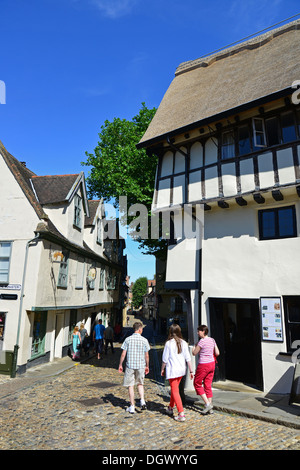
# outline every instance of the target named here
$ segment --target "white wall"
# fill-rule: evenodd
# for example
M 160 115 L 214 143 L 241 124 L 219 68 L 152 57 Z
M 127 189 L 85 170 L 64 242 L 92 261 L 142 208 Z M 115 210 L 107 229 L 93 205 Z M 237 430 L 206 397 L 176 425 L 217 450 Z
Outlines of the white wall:
M 300 263 L 300 237 L 278 240 L 260 241 L 258 231 L 258 210 L 273 206 L 269 205 L 260 206 L 252 204 L 241 208 L 233 203 L 230 209 L 217 209 L 205 213 L 205 223 L 202 260 L 202 289 L 204 293 L 202 297 L 203 309 L 203 322 L 209 323 L 209 313 L 206 309 L 208 297 L 258 299 L 263 296 L 299 295 Z M 265 391 L 273 390 L 278 393 L 283 391 L 288 394 L 291 384 L 292 365 L 289 359 L 279 358 L 278 353 L 287 351 L 285 341 L 282 343 L 274 343 L 262 342 L 262 356 L 264 385 Z M 298 230 L 299 235 L 300 206 L 299 199 L 294 198 L 297 212 Z M 281 205 L 293 204 L 291 200 L 283 201 Z M 261 335 L 260 331 L 256 334 Z

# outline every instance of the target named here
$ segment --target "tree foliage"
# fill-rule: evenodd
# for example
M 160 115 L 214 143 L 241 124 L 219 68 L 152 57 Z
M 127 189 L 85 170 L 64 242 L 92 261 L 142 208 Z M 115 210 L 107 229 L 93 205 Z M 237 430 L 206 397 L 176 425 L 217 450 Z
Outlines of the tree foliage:
M 157 159 L 154 155 L 150 157 L 147 155 L 145 149 L 137 149 L 136 146 L 145 132 L 155 113 L 156 109 L 148 109 L 143 102 L 142 107 L 137 115 L 130 121 L 125 119 L 115 118 L 111 122 L 106 120 L 99 134 L 99 142 L 93 153 L 86 152 L 87 160 L 83 165 L 91 166 L 91 170 L 87 180 L 88 193 L 91 197 L 95 196 L 103 199 L 108 202 L 114 199 L 117 207 L 119 196 L 127 196 L 129 206 L 136 203 L 145 204 L 148 208 L 151 204 L 153 194 Z
M 132 288 L 132 303 L 134 308 L 139 308 L 143 303 L 143 296 L 147 294 L 147 285 L 148 281 L 147 277 L 139 277 L 135 282 Z
M 141 204 L 147 207 L 148 215 L 148 224 L 149 230 L 147 239 L 136 238 L 145 254 L 165 255 L 166 245 L 165 241 L 159 240 L 150 240 L 150 220 L 151 206 L 154 189 L 157 160 L 156 155 L 147 155 L 146 149 L 137 149 L 137 145 L 148 127 L 156 111 L 156 107 L 149 110 L 143 102 L 142 107 L 137 115 L 133 117 L 131 121 L 125 119 L 115 118 L 111 121 L 106 120 L 99 134 L 99 141 L 93 153 L 86 152 L 87 160 L 81 164 L 91 167 L 87 180 L 87 185 L 89 197 L 103 198 L 104 202 L 113 202 L 115 207 L 119 208 L 119 199 L 122 195 L 127 197 L 127 209 L 134 204 Z

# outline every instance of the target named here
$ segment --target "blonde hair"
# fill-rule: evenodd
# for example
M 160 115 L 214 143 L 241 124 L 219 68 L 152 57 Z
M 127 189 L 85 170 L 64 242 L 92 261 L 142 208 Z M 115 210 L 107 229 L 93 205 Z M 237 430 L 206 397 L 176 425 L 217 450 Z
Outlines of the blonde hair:
M 77 326 L 75 326 L 73 332 L 74 334 L 79 331 L 79 327 Z

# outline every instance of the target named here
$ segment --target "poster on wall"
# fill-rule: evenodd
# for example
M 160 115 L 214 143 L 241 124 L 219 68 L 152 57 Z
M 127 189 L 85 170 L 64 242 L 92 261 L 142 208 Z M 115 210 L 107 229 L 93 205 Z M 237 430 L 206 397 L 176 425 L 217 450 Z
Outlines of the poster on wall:
M 260 300 L 261 317 L 262 333 L 262 341 L 276 341 L 283 342 L 282 316 L 281 303 L 281 297 L 261 297 Z

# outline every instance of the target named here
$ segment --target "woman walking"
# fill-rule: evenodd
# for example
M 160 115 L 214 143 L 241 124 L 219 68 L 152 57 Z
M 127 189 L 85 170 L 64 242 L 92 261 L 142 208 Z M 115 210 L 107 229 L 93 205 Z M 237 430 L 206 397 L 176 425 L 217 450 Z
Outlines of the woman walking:
M 162 358 L 161 376 L 163 376 L 166 370 L 166 377 L 169 381 L 171 392 L 170 403 L 166 413 L 173 417 L 173 408 L 176 406 L 178 414 L 174 419 L 178 421 L 185 421 L 185 416 L 179 389 L 179 385 L 183 377 L 186 373 L 186 364 L 187 362 L 190 374 L 192 380 L 193 375 L 190 356 L 187 343 L 183 340 L 180 326 L 175 324 L 170 326 L 168 339 L 165 345 Z
M 211 413 L 213 408 L 212 401 L 213 394 L 212 391 L 212 382 L 214 377 L 216 357 L 220 354 L 218 348 L 214 339 L 208 336 L 208 328 L 206 325 L 202 325 L 197 328 L 199 339 L 198 344 L 194 346 L 192 353 L 195 357 L 199 353 L 199 359 L 197 368 L 194 379 L 194 387 L 197 395 L 200 395 L 205 405 L 202 414 Z
M 81 338 L 78 325 L 77 327 L 76 325 L 73 331 L 72 338 L 73 355 L 71 359 L 76 360 L 80 358 L 80 350 Z

